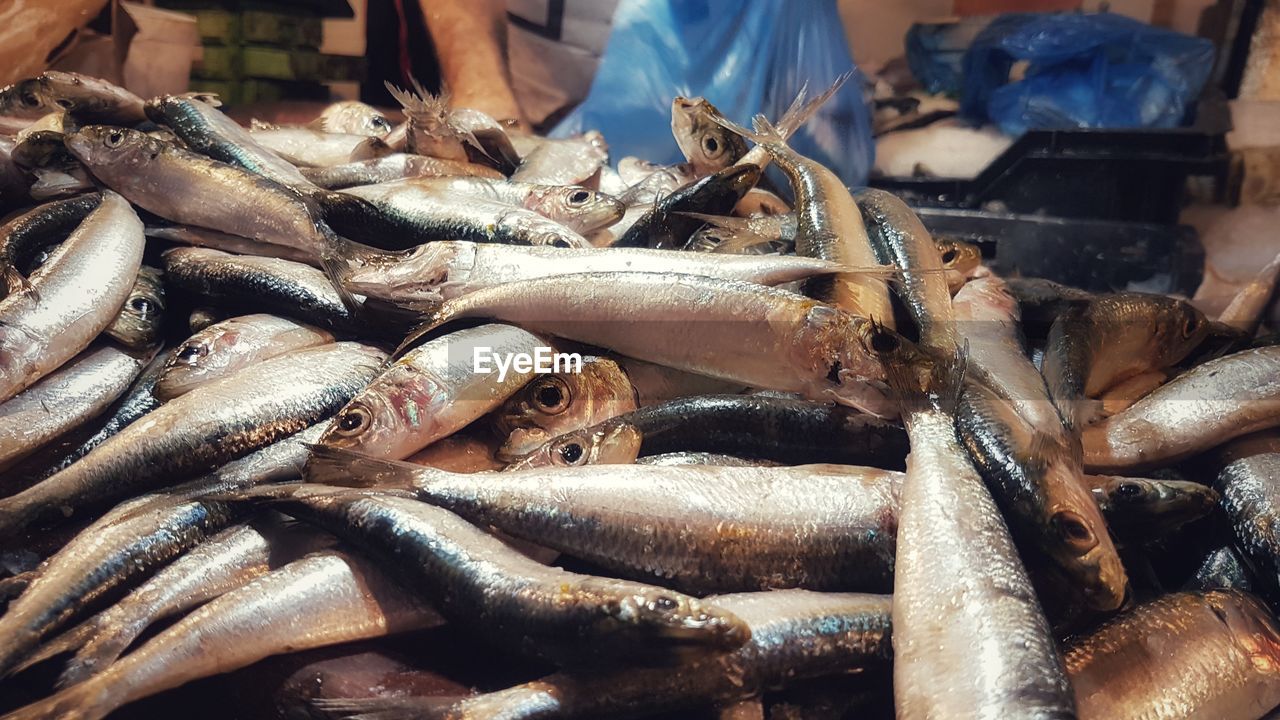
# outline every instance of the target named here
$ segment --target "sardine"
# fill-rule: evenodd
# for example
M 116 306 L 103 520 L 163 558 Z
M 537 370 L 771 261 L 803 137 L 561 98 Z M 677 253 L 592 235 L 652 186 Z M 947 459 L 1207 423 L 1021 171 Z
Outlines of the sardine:
M 156 383 L 155 395 L 164 400 L 175 398 L 201 385 L 227 376 L 265 360 L 298 350 L 334 342 L 334 336 L 323 330 L 269 314 L 254 314 L 231 318 L 217 323 L 193 335 L 180 345 L 170 357 Z
M 401 106 L 407 121 L 407 148 L 412 152 L 422 155 L 464 162 L 468 157 L 467 149 L 469 145 L 479 149 L 479 141 L 456 121 L 447 94 L 434 95 L 423 88 L 416 79 L 411 79 L 413 91 L 403 90 L 388 82 L 384 83 L 385 87 Z
M 1219 495 L 1213 489 L 1194 482 L 1106 476 L 1087 476 L 1096 499 L 1110 529 L 1121 543 L 1143 544 L 1157 541 L 1182 526 L 1208 515 L 1218 505 Z
M 1235 591 L 1179 594 L 1160 597 L 1110 621 L 1092 633 L 1070 641 L 1063 652 L 1082 720 L 1170 719 L 1241 720 L 1259 718 L 1280 703 L 1280 633 L 1270 612 L 1251 596 Z
M 512 359 L 521 354 L 533 358 L 540 348 L 554 350 L 547 340 L 515 327 L 493 324 L 464 330 L 436 339 L 412 350 L 385 369 L 337 413 L 321 440 L 323 444 L 385 458 L 403 459 L 431 443 L 448 436 L 501 405 L 538 374 L 533 366 L 516 368 Z M 512 363 L 504 370 L 497 365 L 499 359 Z M 477 365 L 486 356 L 484 369 Z
M 691 597 L 649 585 L 577 574 L 535 562 L 449 511 L 410 498 L 339 490 L 321 485 L 300 485 L 269 491 L 275 508 L 335 533 L 394 570 L 395 577 L 449 619 L 507 647 L 566 662 L 585 663 L 604 658 L 624 658 L 633 663 L 670 660 L 677 656 L 735 649 L 749 640 L 749 630 L 739 618 Z
M 141 221 L 121 196 L 107 192 L 99 205 L 29 279 L 34 292 L 10 295 L 0 302 L 0 402 L 6 401 L 86 348 L 99 333 L 109 326 L 132 289 L 141 263 L 144 243 Z
M 1246 554 L 1271 591 L 1280 588 L 1280 489 L 1275 481 L 1280 475 L 1280 436 L 1273 432 L 1263 432 L 1237 439 L 1226 446 L 1220 453 L 1222 466 L 1215 480 L 1215 487 L 1221 495 L 1221 505 L 1231 525 L 1236 545 Z
M 641 432 L 632 424 L 620 422 L 605 422 L 598 425 L 561 434 L 521 457 L 512 458 L 510 463 L 504 469 L 510 471 L 534 468 L 569 467 L 592 465 L 622 465 L 633 464 L 638 461 L 643 439 Z
M 339 254 L 334 262 L 337 277 L 351 292 L 424 312 L 435 308 L 440 302 L 478 290 L 521 280 L 596 272 L 674 272 L 770 285 L 778 285 L 834 271 L 837 266 L 826 261 L 787 256 L 757 257 L 710 257 L 678 251 L 637 248 L 578 249 L 541 246 L 524 246 L 458 241 L 436 241 L 401 254 L 360 251 Z
M 646 162 L 633 157 L 621 159 L 618 166 L 620 176 L 628 186 L 628 190 L 619 195 L 619 199 L 629 206 L 649 205 L 680 188 L 691 184 L 699 179 L 688 163 L 666 166 Z
M 127 90 L 104 80 L 76 73 L 49 70 L 34 78 L 21 81 L 0 90 L 0 117 L 36 118 L 54 112 L 66 111 L 84 122 L 110 123 L 132 125 L 145 121 L 142 99 Z
M 179 244 L 212 249 L 239 255 L 247 255 L 276 258 L 318 267 L 324 267 L 319 257 L 306 251 L 278 244 L 261 242 L 242 237 L 204 228 L 186 225 L 157 224 L 147 226 L 145 230 L 146 237 Z
M 497 453 L 500 460 L 527 454 L 549 440 L 572 430 L 577 430 L 634 410 L 637 406 L 636 393 L 625 373 L 616 362 L 607 358 L 589 356 L 583 359 L 581 367 L 542 375 L 534 379 L 491 414 L 491 426 L 504 441 Z
M 53 514 L 60 519 L 88 511 L 92 507 L 155 488 L 187 474 L 200 473 L 247 454 L 306 427 L 337 410 L 374 376 L 386 355 L 358 343 L 344 342 L 305 350 L 268 360 L 243 372 L 206 385 L 164 405 L 120 431 L 77 462 L 22 493 L 0 499 L 0 535 L 10 536 Z
M 510 283 L 446 301 L 405 344 L 411 344 L 445 323 L 462 318 L 489 318 L 613 350 L 627 356 L 766 389 L 803 393 L 809 399 L 867 406 L 885 413 L 882 396 L 864 382 L 884 377 L 884 369 L 868 344 L 875 334 L 872 322 L 789 292 L 752 284 L 671 273 L 614 273 L 576 274 L 572 283 L 559 276 Z M 754 348 L 752 353 L 741 354 L 742 347 Z
M 691 215 L 709 224 L 699 230 L 691 241 L 688 249 L 706 252 L 729 254 L 791 249 L 794 245 L 795 235 L 798 229 L 798 217 L 793 211 L 784 214 L 750 217 L 715 216 L 711 215 Z
M 602 135 L 595 131 L 589 131 L 580 136 L 562 139 L 539 138 L 537 146 L 526 154 L 522 152 L 522 162 L 511 176 L 511 180 L 552 185 L 577 185 L 588 184 L 608 160 L 608 147 Z
M 311 182 L 323 188 L 336 190 L 361 185 L 368 185 L 415 177 L 440 177 L 463 176 L 502 179 L 501 173 L 485 166 L 401 153 L 396 153 L 377 158 L 318 168 L 300 168 L 301 173 Z
M 707 465 L 733 467 L 746 467 L 775 466 L 779 464 L 773 461 L 744 458 L 716 453 L 696 452 L 674 452 L 643 457 L 636 460 L 638 464 L 665 466 Z
M 249 132 L 254 141 L 295 166 L 304 167 L 324 167 L 371 159 L 390 155 L 393 151 L 387 144 L 378 138 L 360 134 L 334 133 L 302 127 L 260 127 L 250 126 Z
M 750 187 L 760 180 L 761 169 L 754 165 L 734 165 L 680 188 L 655 201 L 652 208 L 613 243 L 614 247 L 650 247 L 664 249 L 683 249 L 703 222 L 685 213 L 728 214 Z
M 636 390 L 640 407 L 659 404 L 685 397 L 699 395 L 740 393 L 747 389 L 744 383 L 737 383 L 630 358 L 620 356 L 615 358 L 620 364 Z
M 1280 372 L 1280 346 L 1247 350 L 1207 362 L 1185 372 L 1123 411 L 1085 429 L 1082 435 L 1085 466 L 1100 473 L 1166 465 L 1209 449 L 1232 438 L 1280 425 L 1280 384 L 1275 380 Z
M 7 720 L 61 719 L 73 714 L 82 720 L 98 720 L 121 706 L 187 682 L 244 667 L 272 655 L 384 636 L 439 625 L 440 617 L 384 577 L 377 567 L 353 556 L 329 550 L 303 558 L 263 576 L 200 607 L 100 673 L 35 704 L 6 715 Z
M 165 317 L 166 297 L 162 274 L 158 269 L 147 266 L 141 266 L 137 275 L 133 289 L 117 316 L 104 332 L 120 343 L 135 350 L 142 350 L 154 344 L 158 337 Z
M 29 270 L 35 257 L 43 249 L 61 242 L 84 221 L 87 216 L 101 203 L 102 196 L 99 192 L 41 205 L 11 220 L 0 227 L 0 268 L 3 272 L 8 294 L 31 290 L 23 271 Z
M 538 469 L 492 475 L 450 473 L 408 464 L 376 460 L 347 452 L 320 449 L 309 466 L 308 480 L 318 483 L 348 475 L 376 477 L 376 486 L 410 488 L 417 498 L 448 509 L 477 524 L 580 558 L 622 577 L 661 584 L 694 594 L 800 587 L 817 590 L 887 591 L 892 586 L 897 494 L 901 473 L 853 466 L 813 465 L 790 467 L 649 466 L 641 465 Z
M 703 97 L 688 98 L 677 96 L 672 100 L 671 121 L 672 133 L 678 146 L 688 162 L 699 176 L 709 175 L 731 165 L 747 153 L 746 144 L 741 137 L 715 122 L 712 117 L 721 113 Z
M 311 124 L 319 129 L 331 133 L 346 133 L 378 137 L 385 137 L 392 129 L 392 125 L 384 114 L 375 108 L 363 102 L 347 100 L 333 103 L 327 106 Z
M 943 264 L 944 272 L 950 292 L 953 298 L 968 281 L 983 274 L 982 256 L 979 246 L 970 243 L 947 238 L 935 237 L 934 241 Z
M 385 720 L 518 720 L 537 718 L 630 718 L 668 711 L 672 717 L 694 717 L 690 713 L 709 704 L 746 698 L 808 678 L 868 671 L 885 667 L 892 652 L 890 633 L 890 597 L 881 595 L 816 593 L 802 590 L 783 591 L 726 595 L 709 599 L 722 609 L 739 615 L 750 628 L 752 641 L 731 653 L 669 669 L 633 668 L 611 673 L 576 674 L 560 673 L 503 690 L 483 694 L 455 702 L 445 698 L 407 697 L 315 701 L 317 708 L 347 716 Z
M 1261 269 L 1255 278 L 1241 288 L 1220 315 L 1218 320 L 1245 333 L 1248 337 L 1252 337 L 1256 332 L 1263 315 L 1275 292 L 1277 281 L 1280 276 L 1280 254 Z
M 622 217 L 625 207 L 620 201 L 607 195 L 578 186 L 552 186 L 476 177 L 475 176 L 413 178 L 399 182 L 412 184 L 428 192 L 435 191 L 443 196 L 463 195 L 524 208 L 538 213 L 574 231 L 585 234 L 614 223 Z
M 1187 591 L 1204 591 L 1218 589 L 1232 589 L 1253 592 L 1256 583 L 1249 563 L 1230 542 L 1211 548 L 1200 557 L 1192 574 L 1183 585 L 1181 589 Z
M 154 351 L 138 353 L 126 351 L 106 342 L 90 348 L 32 386 L 0 405 L 0 470 L 6 470 L 19 460 L 98 415 L 123 394 L 154 355 Z

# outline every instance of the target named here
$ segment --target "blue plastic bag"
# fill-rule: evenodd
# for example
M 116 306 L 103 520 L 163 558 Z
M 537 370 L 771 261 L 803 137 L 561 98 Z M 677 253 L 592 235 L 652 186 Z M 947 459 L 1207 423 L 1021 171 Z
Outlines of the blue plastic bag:
M 1155 27 L 1115 14 L 1014 14 L 999 17 L 977 37 L 966 56 L 962 114 L 978 123 L 993 122 L 1008 134 L 1018 135 L 1030 128 L 1167 128 L 1183 125 L 1189 107 L 1202 91 L 1214 63 L 1214 47 L 1210 41 Z M 1008 83 L 1010 69 L 1016 61 L 1029 61 L 1023 80 Z
M 553 130 L 552 137 L 563 137 L 594 128 L 604 133 L 614 161 L 630 154 L 653 162 L 672 163 L 684 161 L 670 131 L 671 99 L 677 95 L 706 97 L 729 118 L 748 125 L 752 115 L 761 112 L 776 121 L 806 82 L 811 97 L 825 90 L 840 74 L 855 71 L 847 84 L 791 139 L 793 149 L 828 166 L 850 185 L 864 185 L 874 157 L 869 108 L 864 95 L 864 79 L 854 66 L 834 0 L 623 0 L 614 15 L 612 32 L 586 100 Z

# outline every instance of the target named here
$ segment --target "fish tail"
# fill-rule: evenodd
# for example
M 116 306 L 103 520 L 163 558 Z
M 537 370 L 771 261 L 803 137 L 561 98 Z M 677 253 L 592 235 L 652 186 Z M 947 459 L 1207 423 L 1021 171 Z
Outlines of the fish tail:
M 372 457 L 349 450 L 322 445 L 313 445 L 306 469 L 306 479 L 311 483 L 383 490 L 413 490 L 422 484 L 422 477 L 444 472 L 415 464 Z
M 91 619 L 43 644 L 33 652 L 22 659 L 22 661 L 15 665 L 12 672 L 16 674 L 61 654 L 75 652 L 92 636 L 94 626 Z M 66 686 L 60 682 L 59 687 Z
M 316 699 L 312 701 L 313 707 L 330 718 L 345 718 L 349 720 L 436 720 L 449 717 L 449 712 L 461 697 L 436 696 L 434 697 L 385 697 L 338 699 Z
M 839 75 L 827 90 L 806 102 L 805 98 L 807 86 L 803 87 L 791 105 L 778 121 L 775 130 L 784 140 L 788 139 L 802 126 L 827 102 L 831 99 L 852 76 L 852 71 Z
M 7 295 L 24 295 L 33 300 L 39 300 L 39 295 L 38 290 L 30 283 L 28 279 L 11 264 L 6 264 L 2 269 L 4 281 L 7 288 Z

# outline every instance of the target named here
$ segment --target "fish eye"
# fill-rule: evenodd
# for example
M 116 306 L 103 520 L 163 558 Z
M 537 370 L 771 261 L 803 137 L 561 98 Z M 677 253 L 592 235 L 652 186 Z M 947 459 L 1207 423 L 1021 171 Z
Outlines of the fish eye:
M 1129 500 L 1136 499 L 1144 494 L 1144 489 L 1140 484 L 1130 481 L 1120 481 L 1113 490 L 1112 494 L 1118 498 Z
M 155 311 L 155 304 L 150 300 L 144 297 L 139 296 L 130 299 L 129 304 L 130 309 L 142 316 L 145 317 L 151 314 Z
M 122 143 L 125 136 L 123 132 L 117 129 L 112 131 L 105 136 L 104 144 L 109 148 L 118 148 Z
M 951 265 L 957 258 L 958 252 L 953 248 L 950 247 L 941 254 L 942 262 L 946 265 Z
M 676 610 L 680 604 L 673 598 L 666 596 L 659 596 L 650 601 L 650 607 L 655 610 L 668 612 Z
M 360 434 L 367 429 L 371 419 L 369 412 L 361 405 L 352 405 L 341 412 L 334 425 L 335 433 L 341 436 L 348 437 Z
M 371 118 L 370 122 L 374 129 L 382 131 L 388 131 L 392 129 L 392 127 L 388 119 L 380 116 Z
M 552 239 L 548 244 L 553 247 L 564 248 L 568 249 L 574 246 L 568 241 L 562 238 L 557 237 Z
M 1062 541 L 1066 543 L 1074 552 L 1081 554 L 1087 552 L 1098 545 L 1098 539 L 1081 516 L 1071 511 L 1060 511 L 1051 517 L 1051 523 Z
M 703 139 L 702 146 L 704 151 L 710 156 L 714 156 L 719 153 L 721 147 L 718 141 L 714 137 L 708 136 Z
M 582 464 L 586 458 L 586 453 L 581 443 L 575 440 L 566 443 L 560 446 L 556 451 L 559 457 L 566 465 L 575 466 Z
M 1184 339 L 1188 339 L 1194 335 L 1198 329 L 1200 324 L 1199 317 L 1193 313 L 1189 313 L 1184 321 L 1181 328 L 1181 334 Z
M 577 206 L 585 204 L 590 198 L 590 192 L 586 190 L 577 190 L 570 195 L 567 202 L 572 206 Z
M 564 381 L 556 377 L 546 377 L 536 381 L 533 389 L 532 396 L 534 403 L 540 411 L 549 414 L 558 414 L 564 412 L 569 406 L 572 399 L 570 390 Z
M 175 361 L 182 364 L 190 365 L 194 365 L 199 359 L 208 354 L 208 349 L 203 343 L 190 343 L 183 346 L 176 355 Z
M 20 101 L 25 105 L 29 107 L 38 107 L 41 103 L 39 98 L 33 93 L 28 91 L 22 93 L 20 96 Z
M 59 98 L 54 101 L 56 105 L 64 109 L 70 109 L 73 107 L 73 103 L 70 99 L 64 98 Z
M 869 347 L 874 353 L 881 354 L 886 354 L 895 352 L 900 346 L 899 340 L 892 332 L 885 328 L 877 327 L 873 329 L 869 339 Z

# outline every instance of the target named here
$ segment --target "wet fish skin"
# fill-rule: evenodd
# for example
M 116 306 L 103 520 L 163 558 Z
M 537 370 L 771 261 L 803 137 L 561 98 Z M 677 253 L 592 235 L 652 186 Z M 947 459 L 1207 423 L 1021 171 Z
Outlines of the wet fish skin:
M 125 346 L 137 350 L 149 347 L 157 340 L 164 318 L 166 299 L 162 274 L 158 269 L 143 265 L 139 270 L 134 287 L 114 321 L 104 332 Z
M 1085 467 L 1101 472 L 1167 465 L 1213 447 L 1232 438 L 1280 425 L 1280 389 L 1275 380 L 1280 369 L 1280 347 L 1268 347 L 1243 351 L 1207 362 L 1188 370 L 1123 411 L 1083 430 L 1082 437 Z
M 29 267 L 35 257 L 43 248 L 60 242 L 82 222 L 100 203 L 103 196 L 99 193 L 90 193 L 63 200 L 58 200 L 41 205 L 11 220 L 0 227 L 0 268 L 4 273 L 8 294 L 29 289 L 29 284 L 21 271 Z
M 762 172 L 759 166 L 746 164 L 728 167 L 676 190 L 656 201 L 652 209 L 639 219 L 613 243 L 613 247 L 649 247 L 663 249 L 682 249 L 686 247 L 691 236 L 704 223 L 683 213 L 727 214 L 746 192 L 758 182 Z
M 334 416 L 321 440 L 321 444 L 390 459 L 404 459 L 439 439 L 449 436 L 494 409 L 537 376 L 532 366 L 523 372 L 511 367 L 500 381 L 496 363 L 490 363 L 490 372 L 476 372 L 477 348 L 488 348 L 495 357 L 510 357 L 518 353 L 534 354 L 539 347 L 555 349 L 548 340 L 514 326 L 490 324 L 453 333 L 415 348 L 390 364 Z
M 254 141 L 297 167 L 322 167 L 372 159 L 392 154 L 392 149 L 379 138 L 360 134 L 333 133 L 304 127 L 250 126 L 249 132 Z
M 559 435 L 524 455 L 511 459 L 505 470 L 522 470 L 531 468 L 566 467 L 589 465 L 623 465 L 637 462 L 643 438 L 638 428 L 628 423 L 605 422 L 595 426 L 572 431 Z
M 259 313 L 234 317 L 217 323 L 194 334 L 180 345 L 169 358 L 156 383 L 156 394 L 160 399 L 169 400 L 205 383 L 227 376 L 261 361 L 297 350 L 335 342 L 334 336 L 324 330 L 272 315 Z
M 748 628 L 731 613 L 718 611 L 693 598 L 675 592 L 643 584 L 576 574 L 537 563 L 448 511 L 409 498 L 338 490 L 328 486 L 301 485 L 278 492 L 272 503 L 279 510 L 324 528 L 395 568 L 396 577 L 447 617 L 509 647 L 561 661 L 580 663 L 620 656 L 632 662 L 671 660 L 674 655 L 738 648 L 750 638 Z
M 1204 553 L 1190 578 L 1185 582 L 1181 589 L 1185 591 L 1205 591 L 1217 589 L 1231 589 L 1254 593 L 1256 582 L 1248 562 L 1232 544 L 1228 542 Z
M 544 374 L 534 379 L 491 414 L 491 424 L 498 436 L 505 439 L 497 454 L 499 459 L 508 459 L 531 452 L 547 441 L 568 431 L 582 429 L 601 421 L 635 410 L 637 406 L 636 393 L 625 373 L 616 362 L 607 358 L 584 356 L 581 369 Z
M 672 99 L 671 125 L 673 135 L 686 160 L 699 176 L 709 175 L 733 164 L 748 152 L 746 144 L 741 137 L 712 120 L 712 114 L 718 115 L 719 111 L 703 97 L 688 98 L 677 96 Z
M 98 720 L 123 705 L 197 679 L 244 667 L 272 655 L 378 637 L 439 625 L 440 617 L 384 577 L 377 567 L 353 556 L 331 550 L 305 557 L 257 579 L 202 606 L 96 676 L 6 716 L 8 720 L 68 718 Z
M 375 137 L 384 137 L 393 130 L 391 124 L 385 115 L 373 107 L 363 102 L 346 100 L 333 103 L 325 108 L 312 124 L 327 132 L 357 134 Z
M 10 295 L 0 302 L 0 402 L 9 399 L 86 348 L 97 335 L 108 326 L 131 291 L 141 262 L 144 243 L 141 223 L 129 204 L 117 194 L 109 193 L 29 280 L 36 293 Z
M 1108 526 L 1121 542 L 1142 544 L 1158 540 L 1179 527 L 1205 516 L 1218 505 L 1219 495 L 1212 488 L 1193 482 L 1106 476 L 1087 476 Z
M 530 151 L 522 154 L 522 162 L 510 177 L 515 181 L 540 183 L 550 185 L 578 185 L 585 184 L 598 173 L 608 158 L 608 148 L 603 135 L 596 131 L 589 131 L 580 136 L 563 139 L 537 138 L 537 145 Z
M 52 112 L 66 111 L 86 122 L 115 123 L 122 125 L 131 125 L 145 121 L 142 99 L 127 90 L 101 79 L 77 73 L 49 70 L 34 78 L 21 81 L 0 90 L 0 116 L 27 118 L 39 117 Z
M 192 391 L 132 423 L 72 465 L 21 493 L 0 499 L 0 536 L 9 537 L 56 512 L 57 520 L 89 511 L 92 507 L 173 482 L 185 474 L 195 474 L 243 456 L 315 423 L 338 409 L 374 376 L 386 356 L 380 351 L 357 343 L 345 342 L 305 350 L 265 361 L 252 369 Z
M 1280 500 L 1275 483 L 1276 473 L 1280 471 L 1280 437 L 1272 430 L 1240 438 L 1226 445 L 1219 453 L 1221 466 L 1213 485 L 1221 495 L 1221 505 L 1231 525 L 1236 545 L 1248 558 L 1270 590 L 1280 586 L 1280 535 L 1276 531 L 1280 508 Z
M 614 223 L 622 217 L 625 207 L 620 201 L 606 194 L 578 186 L 553 186 L 468 176 L 414 178 L 408 181 L 420 188 L 445 194 L 461 194 L 512 205 L 534 211 L 576 232 L 585 234 Z
M 158 224 L 148 226 L 145 231 L 147 237 L 177 244 L 207 248 L 235 254 L 277 258 L 319 267 L 323 266 L 320 258 L 308 252 L 287 246 L 261 242 L 213 230 L 187 225 Z
M 1082 719 L 1168 718 L 1217 720 L 1258 718 L 1280 702 L 1280 638 L 1274 617 L 1253 597 L 1237 591 L 1168 594 L 1112 619 L 1091 634 L 1072 640 L 1063 650 Z
M 502 174 L 485 166 L 401 153 L 393 153 L 382 157 L 319 168 L 300 168 L 301 173 L 312 183 L 327 189 L 337 190 L 362 185 L 368 185 L 414 177 L 440 177 L 463 176 L 502 179 Z

